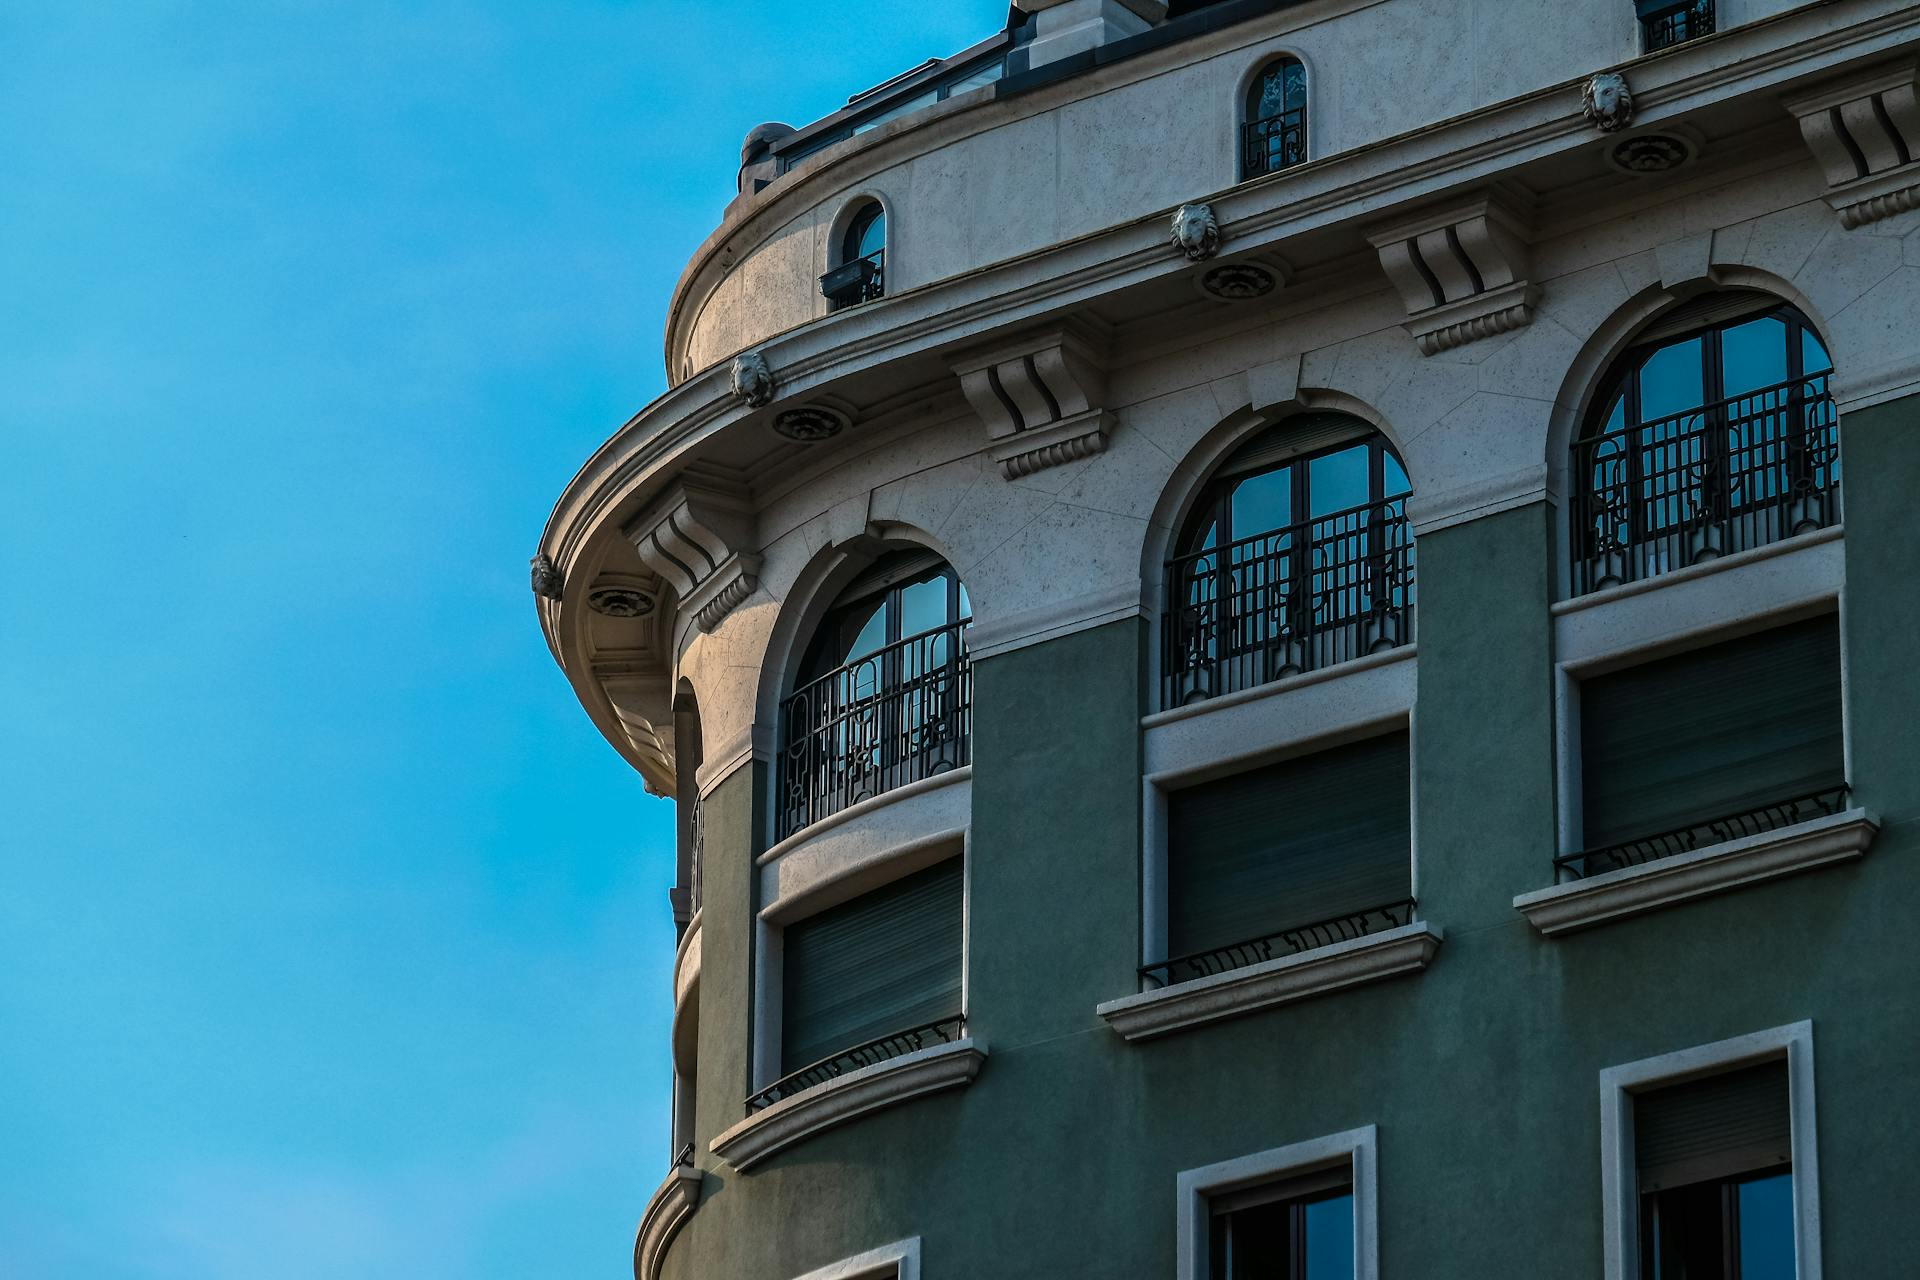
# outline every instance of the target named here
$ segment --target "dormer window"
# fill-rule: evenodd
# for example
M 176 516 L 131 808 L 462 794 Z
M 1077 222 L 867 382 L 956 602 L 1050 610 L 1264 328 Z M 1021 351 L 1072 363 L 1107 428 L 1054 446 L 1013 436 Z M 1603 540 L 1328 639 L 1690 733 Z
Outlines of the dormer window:
M 838 246 L 838 264 L 821 278 L 821 288 L 832 311 L 879 299 L 885 293 L 885 271 L 886 218 L 882 205 L 870 200 L 856 212 L 848 223 Z
M 1306 109 L 1306 73 L 1303 64 L 1293 57 L 1280 57 L 1267 64 L 1249 87 L 1242 126 L 1242 179 L 1249 179 L 1301 164 L 1308 158 Z

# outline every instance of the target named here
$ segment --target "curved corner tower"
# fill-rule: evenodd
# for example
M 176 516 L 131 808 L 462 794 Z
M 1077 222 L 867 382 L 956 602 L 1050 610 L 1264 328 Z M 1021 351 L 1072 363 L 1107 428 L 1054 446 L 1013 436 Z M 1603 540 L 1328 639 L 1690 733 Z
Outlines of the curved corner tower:
M 810 127 L 759 126 L 743 147 L 739 194 L 670 299 L 667 393 L 619 429 L 561 494 L 534 561 L 539 625 L 594 725 L 678 812 L 673 1129 L 635 1247 L 637 1279 L 1407 1277 L 1903 1274 L 1920 1241 L 1900 1190 L 1920 1112 L 1910 1081 L 1916 947 L 1914 606 L 1902 572 L 1920 557 L 1916 302 L 1920 302 L 1920 14 L 1896 0 L 1576 0 L 1541 14 L 1498 0 L 1019 0 L 1007 30 L 884 84 Z

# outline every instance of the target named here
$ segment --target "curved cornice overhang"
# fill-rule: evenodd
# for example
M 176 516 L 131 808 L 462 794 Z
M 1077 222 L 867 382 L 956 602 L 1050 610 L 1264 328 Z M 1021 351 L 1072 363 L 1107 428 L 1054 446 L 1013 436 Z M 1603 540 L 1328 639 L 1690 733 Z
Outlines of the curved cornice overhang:
M 631 758 L 605 701 L 565 638 L 564 620 L 585 608 L 586 576 L 574 571 L 596 539 L 630 518 L 721 432 L 765 427 L 778 408 L 829 394 L 841 379 L 912 360 L 936 363 L 946 352 L 1070 313 L 1094 301 L 1124 312 L 1127 291 L 1179 279 L 1195 269 L 1167 240 L 1167 209 L 1116 226 L 808 322 L 759 343 L 778 379 L 779 401 L 757 411 L 732 398 L 729 368 L 716 364 L 671 388 L 615 432 L 569 482 L 548 521 L 539 545 L 565 573 L 563 599 L 539 602 L 540 619 L 550 647 L 598 726 Z M 1601 138 L 1581 113 L 1581 78 L 1217 192 L 1195 192 L 1191 199 L 1212 204 L 1225 233 L 1225 257 L 1279 252 L 1305 239 L 1332 253 L 1365 250 L 1363 228 L 1411 209 L 1502 180 L 1527 179 L 1529 167 L 1565 170 Z M 1888 57 L 1903 47 L 1888 35 L 1920 24 L 1911 10 L 1884 0 L 1858 22 L 1834 23 L 1835 3 L 1814 4 L 1622 64 L 1634 83 L 1637 129 L 1656 127 L 1707 105 L 1787 118 L 1776 100 L 1781 90 L 1864 59 Z M 1617 179 L 1595 178 L 1559 193 L 1572 210 Z M 896 136 L 880 130 L 877 142 L 841 144 L 864 155 Z M 746 216 L 759 216 L 799 182 L 759 204 Z M 827 166 L 812 162 L 797 178 L 809 182 Z M 970 106 L 955 98 L 955 118 Z M 910 120 L 904 133 L 928 127 Z
M 634 1280 L 658 1280 L 668 1246 L 697 1206 L 704 1174 L 695 1166 L 682 1164 L 676 1165 L 648 1203 L 637 1230 L 634 1254 Z

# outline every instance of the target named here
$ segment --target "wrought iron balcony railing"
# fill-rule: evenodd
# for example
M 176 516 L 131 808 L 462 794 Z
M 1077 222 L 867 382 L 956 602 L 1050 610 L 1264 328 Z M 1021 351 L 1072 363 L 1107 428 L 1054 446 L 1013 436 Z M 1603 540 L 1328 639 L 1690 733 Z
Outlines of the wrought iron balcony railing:
M 1712 33 L 1716 30 L 1715 13 L 1715 0 L 1681 0 L 1676 4 L 1655 8 L 1642 3 L 1640 19 L 1646 52 L 1652 52 Z
M 820 277 L 821 290 L 833 310 L 850 307 L 882 297 L 884 293 L 884 248 L 865 256 L 853 259 Z
M 1255 939 L 1184 956 L 1140 968 L 1141 979 L 1155 987 L 1216 975 L 1262 962 L 1298 954 L 1412 923 L 1417 903 L 1411 898 L 1287 929 Z
M 1572 447 L 1573 592 L 1577 595 L 1645 578 L 1838 523 L 1840 514 L 1839 426 L 1830 391 L 1830 371 L 1749 392 L 1662 418 L 1584 437 Z
M 1250 178 L 1292 167 L 1307 160 L 1306 108 L 1301 108 L 1246 122 L 1242 127 L 1244 177 Z
M 1850 783 L 1666 832 L 1595 849 L 1564 855 L 1553 859 L 1557 878 L 1579 879 L 1641 865 L 1729 841 L 1754 836 L 1844 812 L 1850 806 Z
M 748 1098 L 747 1105 L 750 1112 L 757 1112 L 777 1102 L 852 1071 L 884 1062 L 921 1049 L 958 1041 L 966 1035 L 963 1015 L 955 1016 L 892 1034 L 849 1049 L 791 1073 Z
M 1172 707 L 1324 667 L 1406 643 L 1412 638 L 1414 599 L 1414 545 L 1403 496 L 1284 527 L 1174 559 L 1167 564 L 1167 604 L 1163 619 L 1163 706 Z
M 779 766 L 778 834 L 782 838 L 869 797 L 970 763 L 971 667 L 966 644 L 970 618 L 902 640 L 858 659 L 806 685 L 781 703 L 784 743 Z

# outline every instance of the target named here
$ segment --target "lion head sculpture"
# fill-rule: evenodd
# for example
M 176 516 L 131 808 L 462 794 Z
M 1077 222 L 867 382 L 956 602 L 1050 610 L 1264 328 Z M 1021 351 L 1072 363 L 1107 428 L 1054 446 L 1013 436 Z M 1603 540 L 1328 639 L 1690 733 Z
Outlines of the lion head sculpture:
M 752 408 L 762 408 L 773 400 L 775 389 L 775 380 L 770 366 L 764 354 L 756 351 L 744 353 L 736 357 L 731 366 L 731 390 L 734 397 Z
M 543 552 L 532 558 L 530 565 L 532 590 L 538 596 L 545 599 L 557 601 L 562 597 L 563 585 L 563 575 L 551 557 Z
M 1615 132 L 1625 127 L 1631 122 L 1634 106 L 1630 88 L 1624 76 L 1618 73 L 1609 72 L 1594 75 L 1583 86 L 1583 111 L 1586 118 L 1604 132 Z
M 1221 231 L 1213 210 L 1206 204 L 1184 204 L 1175 211 L 1171 225 L 1171 240 L 1190 260 L 1199 261 L 1213 257 L 1219 250 L 1221 242 Z

